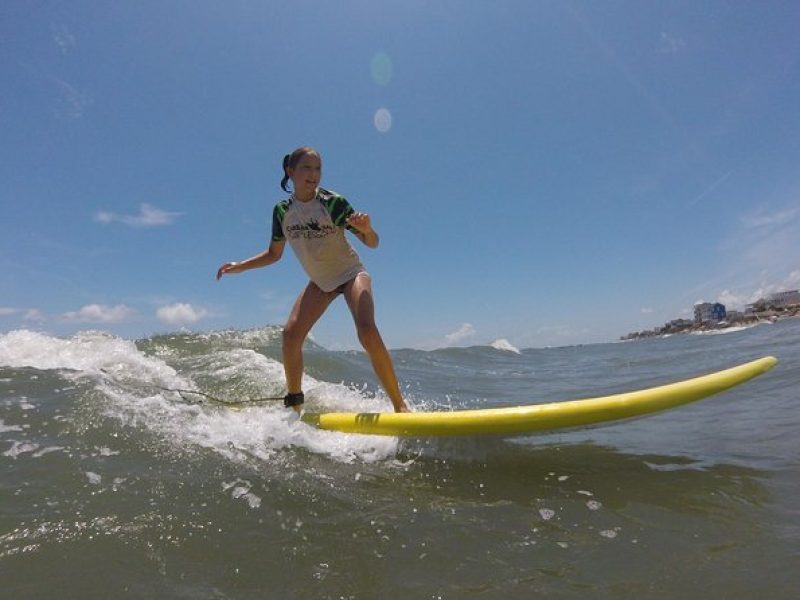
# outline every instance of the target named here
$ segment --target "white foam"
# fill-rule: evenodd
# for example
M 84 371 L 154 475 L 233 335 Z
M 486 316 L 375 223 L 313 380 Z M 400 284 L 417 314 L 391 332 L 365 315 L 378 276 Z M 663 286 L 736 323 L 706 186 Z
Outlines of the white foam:
M 10 432 L 15 431 L 22 431 L 22 427 L 15 425 L 6 425 L 2 419 L 0 419 L 0 433 Z
M 244 457 L 269 460 L 279 451 L 297 447 L 344 462 L 373 462 L 394 458 L 400 441 L 393 437 L 356 435 L 322 431 L 300 422 L 293 411 L 284 409 L 281 403 L 235 410 L 223 407 L 194 405 L 179 401 L 176 395 L 157 388 L 196 389 L 192 381 L 181 375 L 161 358 L 145 355 L 130 341 L 97 331 L 81 332 L 66 340 L 31 331 L 21 330 L 0 335 L 0 365 L 74 371 L 73 377 L 80 379 L 90 378 L 109 401 L 103 408 L 105 414 L 128 426 L 146 428 L 177 446 L 198 446 L 211 449 L 233 460 L 240 460 Z M 191 359 L 191 371 L 218 381 L 234 379 L 250 381 L 266 395 L 272 395 L 283 388 L 283 369 L 280 363 L 250 349 L 234 348 L 229 350 L 217 350 Z M 391 409 L 386 397 L 370 398 L 344 385 L 319 382 L 306 375 L 303 383 L 306 394 L 306 406 L 312 410 L 376 411 Z M 5 454 L 12 457 L 31 450 L 16 446 Z
M 587 509 L 595 511 L 598 510 L 602 507 L 602 503 L 598 501 L 594 500 L 590 500 L 586 502 Z
M 132 341 L 121 339 L 105 332 L 95 331 L 80 332 L 67 339 L 52 337 L 41 333 L 24 330 L 16 330 L 0 336 L 0 366 L 20 367 L 31 367 L 39 369 L 72 370 L 96 375 L 100 372 L 107 371 L 113 374 L 119 374 L 123 369 L 133 375 L 148 374 L 148 383 L 175 381 L 175 370 L 162 361 L 148 357 L 141 353 Z
M 252 489 L 252 484 L 246 480 L 237 480 L 231 483 L 223 483 L 223 490 L 226 491 L 231 490 L 231 498 L 236 499 L 241 499 L 245 500 L 252 510 L 260 507 L 262 499 L 251 491 Z
M 692 335 L 722 335 L 744 331 L 750 329 L 756 325 L 747 325 L 745 326 L 739 326 L 729 327 L 722 329 L 717 329 L 713 330 L 692 332 Z
M 57 452 L 65 450 L 65 447 L 61 446 L 49 446 L 38 450 L 32 455 L 35 459 L 45 455 L 53 452 Z
M 251 347 L 257 345 L 266 345 L 280 339 L 282 334 L 282 328 L 275 326 L 266 326 L 266 327 L 244 330 L 233 330 L 206 332 L 196 334 L 196 338 L 199 340 L 212 343 L 217 342 L 223 342 L 227 345 L 239 345 L 247 347 Z M 313 336 L 309 334 L 309 339 L 313 340 Z
M 28 453 L 32 453 L 39 449 L 40 445 L 25 441 L 14 441 L 10 449 L 3 453 L 4 456 L 16 459 L 19 456 Z
M 138 413 L 138 418 L 153 429 L 160 429 L 164 434 L 181 436 L 186 442 L 208 448 L 232 459 L 253 458 L 270 461 L 278 451 L 293 447 L 303 448 L 314 453 L 326 455 L 343 462 L 365 461 L 372 462 L 391 458 L 397 452 L 398 439 L 372 436 L 349 435 L 318 430 L 299 421 L 293 412 L 282 408 L 253 407 L 238 411 L 223 408 L 189 407 L 183 405 L 173 404 L 168 408 L 172 418 L 153 421 L 147 411 Z
M 491 343 L 490 346 L 498 350 L 513 352 L 513 353 L 520 354 L 521 352 L 506 339 L 498 339 Z
M 618 533 L 618 529 L 609 529 L 607 530 L 603 530 L 599 532 L 601 536 L 609 539 L 613 539 L 617 537 Z

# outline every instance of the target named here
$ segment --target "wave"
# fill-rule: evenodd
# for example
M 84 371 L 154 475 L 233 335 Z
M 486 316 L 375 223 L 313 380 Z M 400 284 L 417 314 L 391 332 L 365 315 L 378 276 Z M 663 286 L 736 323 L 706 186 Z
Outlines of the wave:
M 757 324 L 752 325 L 747 325 L 741 326 L 727 327 L 723 329 L 718 329 L 703 331 L 692 332 L 692 335 L 722 335 L 744 331 L 745 331 L 757 326 Z
M 0 367 L 58 371 L 61 378 L 90 385 L 99 395 L 98 410 L 124 427 L 141 428 L 154 433 L 176 447 L 200 447 L 212 450 L 231 459 L 246 457 L 269 460 L 281 449 L 299 448 L 345 462 L 359 461 L 370 462 L 394 458 L 399 445 L 398 439 L 373 436 L 351 436 L 318 430 L 301 422 L 279 402 L 269 405 L 251 406 L 236 410 L 226 407 L 188 403 L 170 389 L 202 390 L 221 397 L 233 399 L 279 396 L 284 392 L 284 375 L 281 363 L 248 346 L 275 345 L 275 330 L 214 332 L 201 334 L 160 335 L 137 343 L 100 331 L 84 331 L 64 339 L 26 330 L 18 330 L 0 335 Z M 392 409 L 388 399 L 380 395 L 373 396 L 351 386 L 324 382 L 304 376 L 307 404 L 315 410 L 375 411 Z
M 495 349 L 514 353 L 521 354 L 520 350 L 514 346 L 506 339 L 498 339 L 491 343 L 490 346 Z

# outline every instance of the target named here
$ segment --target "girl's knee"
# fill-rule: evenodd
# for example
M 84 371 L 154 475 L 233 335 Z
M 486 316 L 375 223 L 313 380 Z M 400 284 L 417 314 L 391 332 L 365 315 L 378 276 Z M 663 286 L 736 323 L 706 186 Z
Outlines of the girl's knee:
M 284 345 L 302 345 L 307 333 L 303 332 L 295 323 L 289 322 L 284 327 L 282 335 L 282 340 Z
M 380 334 L 374 323 L 369 323 L 365 324 L 357 324 L 357 332 L 359 340 L 363 347 L 367 350 L 369 350 L 381 342 Z

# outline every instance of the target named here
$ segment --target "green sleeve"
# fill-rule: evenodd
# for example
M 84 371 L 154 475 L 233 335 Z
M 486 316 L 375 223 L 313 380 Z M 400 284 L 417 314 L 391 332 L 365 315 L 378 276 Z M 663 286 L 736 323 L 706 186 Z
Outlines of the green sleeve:
M 285 241 L 285 236 L 283 230 L 283 220 L 287 209 L 286 202 L 279 202 L 274 208 L 273 212 L 272 225 L 271 240 L 276 242 Z
M 343 196 L 334 195 L 325 201 L 326 208 L 335 226 L 340 227 L 345 227 L 350 230 L 355 232 L 356 230 L 348 225 L 346 224 L 347 220 L 355 211 L 348 201 Z

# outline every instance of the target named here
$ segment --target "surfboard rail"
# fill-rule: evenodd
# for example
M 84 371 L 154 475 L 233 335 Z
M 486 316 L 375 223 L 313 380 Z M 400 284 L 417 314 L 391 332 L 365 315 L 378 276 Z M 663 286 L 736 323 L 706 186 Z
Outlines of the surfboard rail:
M 375 435 L 426 437 L 440 436 L 509 435 L 543 432 L 561 429 L 577 428 L 607 423 L 651 414 L 694 402 L 737 386 L 772 369 L 779 362 L 774 356 L 768 356 L 730 368 L 666 385 L 601 397 L 511 407 L 433 412 L 395 413 L 306 413 L 301 417 L 304 422 L 324 430 Z

